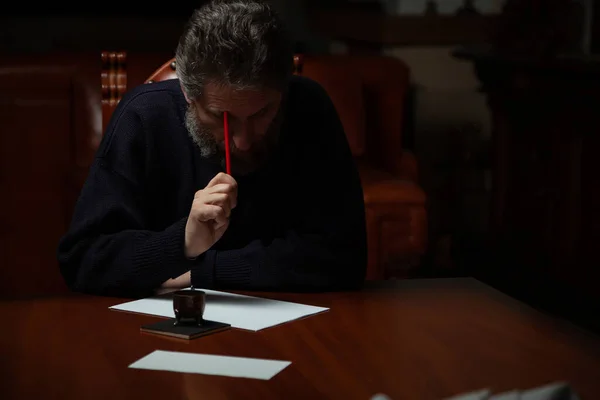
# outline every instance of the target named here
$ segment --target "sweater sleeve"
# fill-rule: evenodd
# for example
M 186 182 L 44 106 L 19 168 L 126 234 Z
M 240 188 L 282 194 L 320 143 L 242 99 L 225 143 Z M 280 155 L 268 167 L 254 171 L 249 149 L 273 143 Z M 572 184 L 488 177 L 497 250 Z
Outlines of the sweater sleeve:
M 301 176 L 289 176 L 295 183 L 294 201 L 288 208 L 288 225 L 283 234 L 268 241 L 255 240 L 241 248 L 229 250 L 209 250 L 201 261 L 191 269 L 192 283 L 198 287 L 208 287 L 253 290 L 323 291 L 354 289 L 361 286 L 365 277 L 367 261 L 367 252 L 364 199 L 360 179 L 343 128 L 333 104 L 322 88 L 317 86 L 318 98 L 310 100 L 310 111 L 305 113 L 306 127 L 311 129 L 295 145 L 297 151 L 301 151 L 303 155 L 298 164 L 302 164 L 302 168 L 294 168 Z M 212 276 L 213 281 L 206 281 L 205 276 Z
M 148 144 L 144 136 L 144 130 L 139 115 L 122 100 L 107 130 L 77 201 L 69 229 L 59 243 L 57 252 L 60 270 L 68 286 L 74 291 L 94 294 L 127 297 L 141 297 L 149 295 L 165 281 L 189 271 L 191 262 L 184 257 L 184 235 L 186 219 L 175 221 L 172 225 L 161 231 L 149 230 L 143 200 L 145 167 L 148 163 Z

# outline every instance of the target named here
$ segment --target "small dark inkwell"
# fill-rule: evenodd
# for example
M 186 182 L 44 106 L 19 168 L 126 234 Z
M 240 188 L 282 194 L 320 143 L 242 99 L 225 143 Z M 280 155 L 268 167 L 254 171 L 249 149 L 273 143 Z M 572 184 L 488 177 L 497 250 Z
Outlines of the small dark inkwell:
M 204 291 L 198 290 L 197 291 L 192 285 L 191 288 L 186 290 L 179 290 L 174 293 L 173 298 L 173 307 L 175 315 L 174 326 L 201 326 L 204 321 L 203 317 L 206 301 L 206 295 Z
M 179 290 L 174 292 L 172 298 L 175 317 L 144 325 L 139 329 L 143 332 L 169 336 L 189 340 L 230 329 L 231 325 L 227 323 L 204 319 L 204 314 L 206 303 L 206 293 L 201 290 L 196 290 L 193 286 L 189 289 Z

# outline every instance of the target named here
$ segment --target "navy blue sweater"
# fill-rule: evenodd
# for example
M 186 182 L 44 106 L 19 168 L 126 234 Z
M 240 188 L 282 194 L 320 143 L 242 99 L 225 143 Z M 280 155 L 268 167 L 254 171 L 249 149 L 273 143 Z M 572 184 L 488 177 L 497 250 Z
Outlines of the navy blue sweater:
M 313 291 L 353 289 L 361 285 L 365 275 L 367 258 L 364 205 L 361 185 L 345 135 L 334 106 L 321 86 L 308 78 L 292 77 L 283 104 L 285 115 L 277 154 L 264 169 L 244 177 L 234 176 L 238 183 L 238 201 L 226 233 L 211 249 L 193 261 L 184 257 L 184 229 L 195 192 L 203 188 L 222 169 L 220 165 L 203 158 L 187 132 L 184 122 L 186 103 L 177 80 L 173 80 L 138 86 L 126 94 L 113 114 L 79 197 L 70 227 L 58 245 L 58 260 L 63 277 L 72 290 L 91 294 L 137 297 L 150 295 L 165 281 L 191 271 L 193 286 L 207 289 Z

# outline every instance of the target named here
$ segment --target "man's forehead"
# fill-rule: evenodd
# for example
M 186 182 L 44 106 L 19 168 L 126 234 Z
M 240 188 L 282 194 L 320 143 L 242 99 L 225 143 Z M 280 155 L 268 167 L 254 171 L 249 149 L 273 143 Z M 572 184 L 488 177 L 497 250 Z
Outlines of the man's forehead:
M 269 88 L 261 88 L 257 89 L 253 88 L 242 89 L 231 86 L 210 82 L 205 85 L 201 98 L 201 102 L 204 107 L 212 109 L 227 110 L 241 108 L 261 108 L 281 98 L 280 92 Z

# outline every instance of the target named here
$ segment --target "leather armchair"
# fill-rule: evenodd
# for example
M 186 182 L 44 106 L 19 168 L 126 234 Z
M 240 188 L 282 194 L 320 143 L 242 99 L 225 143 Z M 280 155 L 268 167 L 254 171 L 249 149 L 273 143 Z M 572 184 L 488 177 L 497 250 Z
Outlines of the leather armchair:
M 418 184 L 418 166 L 414 155 L 402 149 L 402 134 L 404 119 L 404 103 L 409 86 L 409 70 L 406 64 L 397 58 L 382 56 L 334 55 L 296 55 L 295 60 L 296 73 L 312 78 L 321 84 L 329 94 L 339 114 L 360 172 L 365 197 L 369 256 L 367 279 L 407 278 L 417 266 L 427 247 L 427 229 L 426 196 Z
M 329 94 L 339 114 L 359 169 L 363 186 L 366 208 L 369 262 L 366 279 L 406 278 L 418 264 L 427 247 L 427 226 L 426 197 L 418 182 L 418 168 L 415 156 L 402 149 L 402 134 L 404 115 L 404 101 L 409 85 L 409 69 L 400 59 L 383 56 L 325 55 L 296 55 L 294 59 L 295 73 L 309 77 L 320 83 Z M 126 53 L 102 52 L 102 113 L 103 127 L 107 124 L 114 109 L 127 88 Z M 145 84 L 168 79 L 176 79 L 176 62 L 172 59 L 166 62 L 145 80 Z

